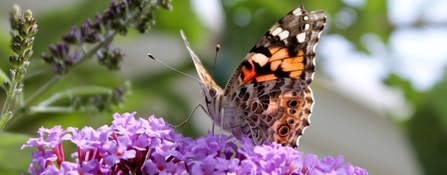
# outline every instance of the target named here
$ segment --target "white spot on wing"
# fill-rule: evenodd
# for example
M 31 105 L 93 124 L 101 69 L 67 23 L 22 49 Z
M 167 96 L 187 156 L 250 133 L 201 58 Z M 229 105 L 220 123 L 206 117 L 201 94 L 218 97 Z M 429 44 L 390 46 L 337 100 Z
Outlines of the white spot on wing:
M 258 53 L 256 54 L 255 54 L 250 58 L 252 58 L 254 62 L 258 63 L 261 67 L 268 63 L 269 58 L 262 54 Z
M 298 34 L 296 37 L 299 43 L 303 43 L 305 41 L 306 37 L 306 33 L 303 32 L 303 33 Z
M 289 37 L 290 32 L 287 30 L 282 31 L 281 34 L 280 32 L 278 36 L 280 37 L 280 40 L 283 40 L 287 38 L 288 37 Z
M 273 31 L 270 33 L 274 36 L 276 36 L 284 30 L 280 27 L 279 27 L 277 28 Z
M 295 9 L 292 13 L 294 14 L 292 15 L 298 16 L 302 14 L 302 9 L 300 8 Z
M 304 30 L 309 30 L 310 26 L 310 24 L 305 24 L 304 26 Z

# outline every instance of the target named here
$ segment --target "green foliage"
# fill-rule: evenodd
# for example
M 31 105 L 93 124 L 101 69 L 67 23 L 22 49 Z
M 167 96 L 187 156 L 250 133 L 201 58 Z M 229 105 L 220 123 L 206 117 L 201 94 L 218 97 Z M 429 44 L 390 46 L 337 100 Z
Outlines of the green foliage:
M 422 166 L 426 174 L 442 174 L 447 172 L 447 167 L 445 166 L 447 162 L 447 99 L 447 77 L 437 84 L 433 89 L 428 92 L 426 96 L 422 96 L 416 107 L 416 110 L 409 122 L 409 126 L 407 129 L 408 134 Z
M 394 73 L 392 73 L 384 80 L 384 84 L 385 84 L 391 87 L 399 88 L 403 93 L 406 99 L 413 104 L 417 104 L 423 102 L 424 94 L 425 93 L 416 91 L 410 81 L 403 79 Z
M 447 90 L 447 75 L 431 89 L 424 92 L 417 91 L 410 82 L 394 74 L 390 74 L 388 78 L 383 82 L 388 85 L 400 89 L 409 103 L 414 106 L 415 110 L 411 117 L 406 121 L 399 123 L 406 132 L 425 174 L 442 174 L 447 171 L 447 167 L 445 165 L 447 162 L 447 138 L 447 102 L 446 98 Z

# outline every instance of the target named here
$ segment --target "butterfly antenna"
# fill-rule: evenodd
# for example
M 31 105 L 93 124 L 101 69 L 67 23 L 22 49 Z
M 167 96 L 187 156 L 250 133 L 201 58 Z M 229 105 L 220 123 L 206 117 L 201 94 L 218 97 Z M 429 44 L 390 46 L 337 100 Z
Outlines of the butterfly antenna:
M 220 46 L 218 43 L 216 46 L 216 50 L 215 57 L 212 69 L 211 76 L 212 78 L 215 68 L 215 67 L 217 60 L 218 53 L 220 50 Z
M 148 57 L 156 61 L 166 67 L 181 74 L 197 81 L 200 83 L 201 83 L 201 81 L 195 77 L 194 77 L 190 75 L 180 71 L 168 65 L 157 59 L 153 56 L 151 55 L 153 54 L 148 53 L 148 55 L 147 53 Z

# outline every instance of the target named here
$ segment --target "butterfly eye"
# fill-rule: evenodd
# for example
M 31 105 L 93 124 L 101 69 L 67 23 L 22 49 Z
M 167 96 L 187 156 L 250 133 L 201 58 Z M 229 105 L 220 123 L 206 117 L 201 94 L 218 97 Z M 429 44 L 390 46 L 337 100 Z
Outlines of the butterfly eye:
M 286 136 L 289 132 L 289 127 L 287 126 L 282 126 L 279 128 L 279 132 L 278 132 L 280 136 Z
M 210 89 L 209 92 L 209 93 L 211 97 L 215 97 L 217 93 L 218 92 L 214 89 Z

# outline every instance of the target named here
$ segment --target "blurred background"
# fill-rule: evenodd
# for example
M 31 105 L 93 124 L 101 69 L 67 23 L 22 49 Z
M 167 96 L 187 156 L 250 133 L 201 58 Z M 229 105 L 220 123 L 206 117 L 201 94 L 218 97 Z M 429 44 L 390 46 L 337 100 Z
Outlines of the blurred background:
M 179 33 L 183 29 L 193 48 L 210 71 L 214 60 L 216 43 L 221 45 L 214 73 L 215 80 L 223 87 L 248 51 L 267 30 L 279 19 L 300 4 L 304 4 L 306 11 L 325 10 L 328 21 L 317 47 L 317 70 L 311 87 L 315 98 L 311 123 L 301 139 L 298 150 L 308 154 L 315 154 L 320 157 L 344 155 L 346 161 L 366 169 L 371 174 L 405 174 L 409 175 L 430 174 L 445 174 L 447 167 L 447 81 L 446 77 L 447 49 L 447 1 L 441 0 L 341 0 L 330 1 L 318 0 L 251 1 L 245 0 L 195 0 L 187 1 L 173 0 L 171 11 L 160 9 L 155 14 L 156 24 L 147 34 L 140 34 L 136 31 L 129 31 L 128 36 L 117 36 L 112 46 L 119 47 L 127 54 L 120 65 L 121 70 L 112 72 L 99 65 L 95 58 L 76 67 L 37 101 L 35 105 L 56 93 L 75 86 L 94 85 L 113 87 L 130 81 L 132 93 L 127 94 L 125 102 L 106 111 L 90 110 L 79 112 L 63 113 L 36 111 L 11 121 L 0 139 L 0 174 L 15 174 L 27 171 L 31 149 L 19 150 L 29 136 L 35 137 L 39 127 L 51 128 L 55 125 L 80 127 L 87 126 L 97 127 L 110 124 L 112 114 L 137 111 L 137 117 L 146 118 L 153 114 L 175 125 L 184 121 L 195 106 L 203 102 L 198 83 L 194 80 L 171 70 L 146 57 L 150 53 L 167 64 L 196 77 L 193 64 Z M 11 68 L 7 57 L 12 54 L 8 46 L 10 41 L 8 16 L 13 4 L 19 4 L 23 10 L 31 9 L 37 21 L 39 30 L 35 40 L 34 53 L 31 63 L 30 71 L 45 67 L 39 55 L 43 52 L 49 53 L 48 45 L 60 41 L 60 36 L 68 32 L 71 26 L 82 24 L 88 18 L 94 18 L 95 12 L 103 12 L 108 6 L 109 1 L 69 0 L 50 0 L 44 1 L 22 0 L 1 0 L 0 5 L 0 68 L 5 72 Z M 177 131 L 187 136 L 196 137 L 204 135 L 211 127 L 211 121 L 201 110 L 197 110 L 192 117 L 192 121 Z M 49 73 L 26 79 L 24 92 L 27 97 L 55 74 Z M 70 98 L 56 103 L 60 106 L 69 104 Z M 0 95 L 0 106 L 4 103 L 5 95 L 2 91 Z

